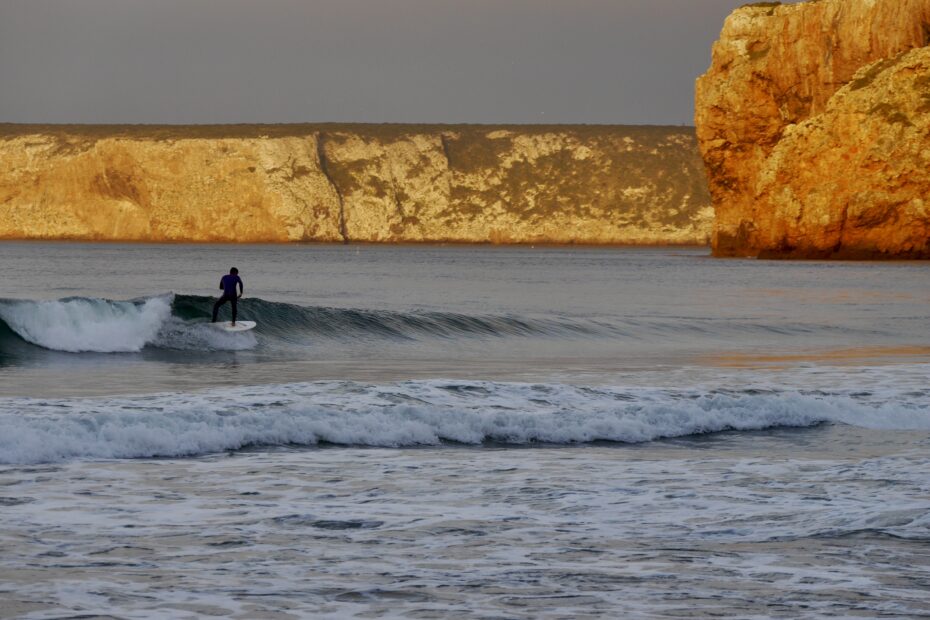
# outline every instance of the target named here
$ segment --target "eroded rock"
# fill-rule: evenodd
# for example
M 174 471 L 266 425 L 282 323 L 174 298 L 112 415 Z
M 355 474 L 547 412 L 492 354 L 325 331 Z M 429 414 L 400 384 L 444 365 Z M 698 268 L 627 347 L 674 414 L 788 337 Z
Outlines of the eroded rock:
M 930 0 L 821 0 L 791 5 L 764 3 L 739 8 L 727 19 L 719 41 L 714 45 L 712 67 L 697 83 L 696 121 L 699 144 L 706 164 L 716 215 L 713 239 L 714 254 L 721 256 L 892 258 L 930 257 L 924 202 L 930 198 L 925 154 L 930 148 L 927 100 L 930 80 L 924 47 L 930 40 Z
M 329 125 L 235 126 L 0 126 L 0 238 L 231 242 L 304 241 L 654 244 L 700 244 L 708 241 L 713 216 L 702 163 L 690 127 Z

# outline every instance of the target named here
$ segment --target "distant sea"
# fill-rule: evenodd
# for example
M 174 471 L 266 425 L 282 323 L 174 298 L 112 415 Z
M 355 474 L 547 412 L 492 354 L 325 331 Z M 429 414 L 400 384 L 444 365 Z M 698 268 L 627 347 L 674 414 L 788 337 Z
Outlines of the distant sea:
M 0 618 L 279 618 L 707 618 L 930 617 L 930 271 L 925 263 L 785 262 L 710 259 L 706 248 L 533 248 L 529 247 L 136 245 L 5 242 L 0 254 Z M 246 284 L 239 317 L 259 322 L 254 332 L 226 335 L 207 323 L 220 278 L 235 265 Z

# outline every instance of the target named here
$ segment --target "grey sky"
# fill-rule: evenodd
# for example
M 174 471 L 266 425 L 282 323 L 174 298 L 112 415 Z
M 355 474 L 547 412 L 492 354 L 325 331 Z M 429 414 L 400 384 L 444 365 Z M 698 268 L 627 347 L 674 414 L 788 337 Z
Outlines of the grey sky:
M 0 0 L 0 122 L 149 123 L 321 122 L 330 121 L 386 122 L 567 123 L 691 124 L 694 80 L 709 64 L 711 46 L 727 14 L 745 0 Z

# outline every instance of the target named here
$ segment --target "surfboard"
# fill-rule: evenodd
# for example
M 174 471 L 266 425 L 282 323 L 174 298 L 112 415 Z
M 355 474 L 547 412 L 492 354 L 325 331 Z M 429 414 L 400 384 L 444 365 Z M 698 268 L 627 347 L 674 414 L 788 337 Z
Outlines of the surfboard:
M 209 325 L 227 332 L 243 332 L 248 331 L 256 327 L 256 322 L 252 321 L 237 321 L 234 327 L 230 321 L 221 321 L 223 322 L 212 323 Z

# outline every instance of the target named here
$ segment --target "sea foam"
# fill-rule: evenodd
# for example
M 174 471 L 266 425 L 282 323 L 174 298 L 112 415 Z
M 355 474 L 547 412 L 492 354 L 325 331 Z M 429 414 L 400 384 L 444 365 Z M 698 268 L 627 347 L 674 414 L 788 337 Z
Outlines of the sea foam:
M 195 456 L 251 446 L 332 444 L 394 447 L 432 445 L 443 443 L 565 444 L 604 441 L 633 443 L 714 432 L 810 426 L 831 421 L 875 428 L 910 428 L 930 430 L 930 417 L 926 403 L 906 406 L 877 405 L 842 395 L 812 395 L 795 392 L 768 393 L 672 392 L 667 390 L 581 387 L 559 384 L 524 384 L 481 382 L 412 381 L 386 385 L 345 382 L 324 382 L 237 388 L 190 393 L 91 399 L 0 399 L 0 462 L 10 464 L 52 462 L 79 459 Z
M 175 296 L 168 294 L 135 301 L 121 301 L 78 297 L 54 301 L 12 300 L 0 300 L 0 319 L 21 339 L 49 350 L 73 353 L 93 352 L 100 353 L 126 353 L 137 352 L 148 346 L 158 348 L 201 351 L 238 350 L 254 348 L 258 342 L 253 333 L 233 334 L 212 328 L 203 318 L 185 320 L 171 314 Z
M 28 342 L 53 350 L 69 352 L 129 352 L 138 351 L 155 338 L 163 324 L 170 317 L 172 297 L 168 295 L 150 298 L 140 302 L 107 300 L 91 298 L 76 298 L 54 301 L 30 301 L 6 300 L 0 303 L 0 317 L 15 333 Z

